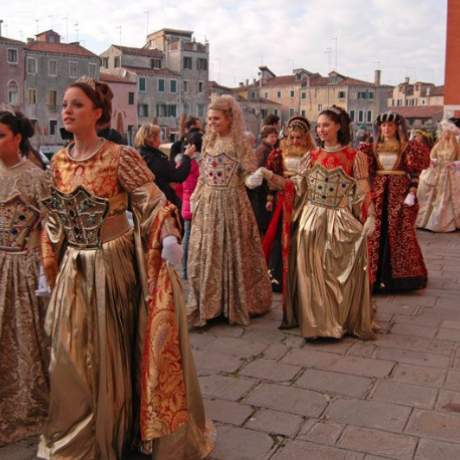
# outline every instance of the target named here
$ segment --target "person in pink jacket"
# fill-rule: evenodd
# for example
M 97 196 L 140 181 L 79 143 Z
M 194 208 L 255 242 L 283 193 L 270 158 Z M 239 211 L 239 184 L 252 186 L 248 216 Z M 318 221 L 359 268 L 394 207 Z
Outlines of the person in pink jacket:
M 202 138 L 203 134 L 200 132 L 192 132 L 185 140 L 184 145 L 193 145 L 196 147 L 196 151 L 194 155 L 191 159 L 191 167 L 190 172 L 186 180 L 182 183 L 177 185 L 176 192 L 178 194 L 182 193 L 182 203 L 181 214 L 184 221 L 183 251 L 184 252 L 183 261 L 183 278 L 187 280 L 187 271 L 188 249 L 189 240 L 191 229 L 193 213 L 190 204 L 190 198 L 196 187 L 200 172 L 198 162 L 202 145 Z

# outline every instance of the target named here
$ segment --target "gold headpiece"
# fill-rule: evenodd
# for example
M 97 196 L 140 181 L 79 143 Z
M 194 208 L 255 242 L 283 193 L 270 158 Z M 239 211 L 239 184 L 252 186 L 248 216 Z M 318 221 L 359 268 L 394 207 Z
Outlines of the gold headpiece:
M 287 129 L 288 127 L 288 130 L 300 129 L 302 131 L 306 134 L 310 131 L 310 125 L 309 121 L 305 117 L 299 116 L 294 116 L 289 119 Z
M 95 91 L 96 91 L 96 80 L 87 76 L 83 76 L 76 80 L 77 83 L 84 83 L 88 85 Z

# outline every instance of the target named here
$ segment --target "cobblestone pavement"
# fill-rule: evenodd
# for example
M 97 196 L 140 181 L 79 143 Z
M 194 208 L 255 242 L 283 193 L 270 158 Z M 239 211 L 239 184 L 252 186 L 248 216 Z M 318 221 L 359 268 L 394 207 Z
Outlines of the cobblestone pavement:
M 215 323 L 205 329 L 191 332 L 191 340 L 208 416 L 216 422 L 219 439 L 209 460 L 370 460 L 387 459 L 460 460 L 460 233 L 438 234 L 418 232 L 429 271 L 429 285 L 425 290 L 397 295 L 380 295 L 375 298 L 377 305 L 377 320 L 384 330 L 374 342 L 365 342 L 352 338 L 335 341 L 320 340 L 306 343 L 296 330 L 280 331 L 281 307 L 280 296 L 275 296 L 272 309 L 265 316 L 253 319 L 250 327 L 231 327 L 223 323 Z M 0 459 L 17 460 L 35 459 L 36 438 L 0 448 Z

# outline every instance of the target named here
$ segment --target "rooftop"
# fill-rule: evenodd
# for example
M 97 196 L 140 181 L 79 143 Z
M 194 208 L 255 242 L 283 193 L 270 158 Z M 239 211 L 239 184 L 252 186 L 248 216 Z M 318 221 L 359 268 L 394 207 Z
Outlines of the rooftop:
M 111 45 L 115 48 L 118 49 L 124 53 L 127 54 L 139 56 L 150 57 L 156 57 L 161 58 L 163 57 L 163 53 L 161 50 L 157 49 L 144 48 L 128 47 L 117 45 Z
M 85 57 L 98 57 L 97 55 L 83 47 L 78 43 L 53 43 L 41 41 L 31 41 L 25 45 L 24 50 L 47 53 L 70 55 Z

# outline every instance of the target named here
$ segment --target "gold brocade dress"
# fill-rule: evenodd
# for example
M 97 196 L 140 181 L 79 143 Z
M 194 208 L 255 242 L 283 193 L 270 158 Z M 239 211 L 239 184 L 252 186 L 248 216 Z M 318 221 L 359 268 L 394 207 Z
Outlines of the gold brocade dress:
M 420 180 L 417 192 L 417 196 L 419 203 L 419 211 L 416 222 L 417 227 L 429 230 L 435 232 L 450 232 L 460 229 L 460 171 L 456 168 L 447 168 L 445 164 L 460 160 L 460 150 L 449 147 L 445 141 L 441 141 L 433 147 L 430 155 L 432 162 L 429 168 L 422 171 L 420 175 Z
M 44 429 L 38 455 L 43 458 L 82 460 L 98 459 L 119 460 L 140 432 L 142 442 L 135 441 L 144 453 L 155 453 L 154 460 L 199 459 L 208 454 L 212 447 L 207 440 L 203 405 L 188 343 L 183 302 L 176 274 L 161 257 L 161 238 L 174 231 L 178 217 L 176 208 L 165 200 L 164 196 L 153 182 L 154 177 L 136 150 L 105 141 L 99 150 L 88 159 L 77 161 L 71 157 L 72 145 L 54 155 L 51 167 L 54 178 L 50 193 L 43 201 L 51 211 L 42 244 L 45 269 L 51 280 L 56 279 L 47 317 L 47 330 L 51 333 L 50 398 L 50 415 Z M 129 202 L 133 214 L 134 228 L 129 225 L 126 215 Z
M 268 311 L 271 305 L 272 297 L 267 265 L 264 258 L 258 229 L 244 183 L 244 178 L 256 170 L 255 154 L 248 144 L 243 152 L 236 152 L 234 144 L 230 137 L 218 138 L 213 146 L 205 146 L 200 163 L 200 176 L 192 200 L 195 204 L 195 209 L 189 247 L 188 273 L 191 289 L 187 307 L 189 321 L 196 326 L 204 326 L 207 320 L 223 315 L 232 324 L 249 325 L 251 315 L 259 315 Z
M 302 336 L 309 338 L 325 337 L 339 338 L 348 333 L 363 339 L 373 338 L 371 300 L 367 253 L 367 239 L 363 231 L 363 225 L 371 199 L 369 191 L 366 157 L 350 147 L 343 147 L 339 150 L 331 151 L 320 149 L 305 155 L 298 175 L 292 178 L 296 189 L 296 200 L 294 204 L 293 225 L 286 296 L 286 304 L 282 327 L 299 326 Z
M 13 168 L 5 168 L 0 160 L 0 446 L 40 433 L 48 411 L 48 397 L 49 387 L 47 370 L 49 350 L 44 328 L 47 300 L 34 294 L 38 284 L 40 260 L 39 239 L 40 225 L 39 184 L 44 178 L 46 173 L 29 161 Z

